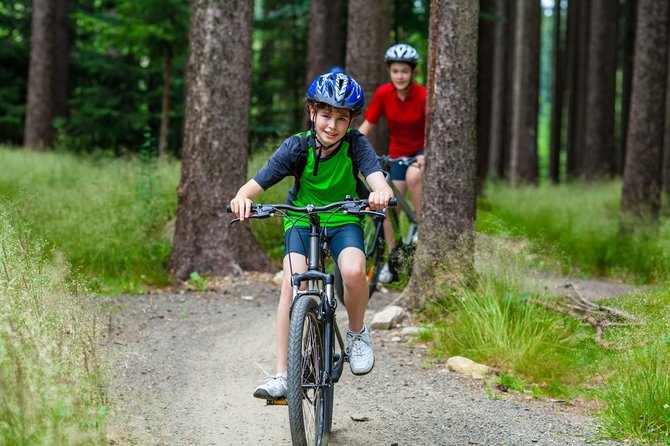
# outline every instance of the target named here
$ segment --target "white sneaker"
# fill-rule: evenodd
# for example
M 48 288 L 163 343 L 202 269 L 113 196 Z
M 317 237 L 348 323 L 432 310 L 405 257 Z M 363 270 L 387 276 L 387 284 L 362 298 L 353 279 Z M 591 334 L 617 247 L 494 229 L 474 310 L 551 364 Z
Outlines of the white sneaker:
M 418 231 L 419 230 L 415 231 L 413 235 L 411 240 L 411 244 L 415 244 L 417 243 L 419 238 L 418 237 Z
M 364 375 L 368 373 L 372 370 L 375 361 L 370 332 L 366 326 L 360 333 L 356 334 L 349 331 L 347 333 L 347 346 L 346 351 L 349 357 L 350 366 L 351 372 L 355 375 Z
M 391 271 L 388 263 L 385 263 L 380 272 L 378 280 L 382 283 L 389 283 L 394 281 L 395 277 L 392 271 Z
M 268 400 L 278 400 L 286 397 L 287 393 L 287 373 L 279 374 L 270 377 L 266 381 L 255 389 L 253 396 L 257 398 Z

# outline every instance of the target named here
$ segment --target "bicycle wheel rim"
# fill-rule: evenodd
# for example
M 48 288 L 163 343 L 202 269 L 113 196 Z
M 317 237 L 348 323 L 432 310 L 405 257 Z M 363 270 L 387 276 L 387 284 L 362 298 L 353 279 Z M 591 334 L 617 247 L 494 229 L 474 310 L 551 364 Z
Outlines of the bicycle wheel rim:
M 323 339 L 317 316 L 318 303 L 314 296 L 302 296 L 295 304 L 292 312 L 289 338 L 288 395 L 289 415 L 293 444 L 302 446 L 323 445 L 322 438 L 328 433 L 325 424 L 325 411 L 323 397 L 323 389 L 320 384 L 323 373 Z

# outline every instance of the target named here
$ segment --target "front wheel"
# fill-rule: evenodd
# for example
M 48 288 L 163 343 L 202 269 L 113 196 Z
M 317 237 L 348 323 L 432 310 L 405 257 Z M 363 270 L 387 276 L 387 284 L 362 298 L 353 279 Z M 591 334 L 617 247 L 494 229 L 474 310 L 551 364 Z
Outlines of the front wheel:
M 320 446 L 326 444 L 332 418 L 332 406 L 328 408 L 328 400 L 332 401 L 332 394 L 327 394 L 322 382 L 324 371 L 324 341 L 322 327 L 318 320 L 319 302 L 315 296 L 303 295 L 295 301 L 291 314 L 289 334 L 287 383 L 288 387 L 287 398 L 292 442 L 294 446 Z

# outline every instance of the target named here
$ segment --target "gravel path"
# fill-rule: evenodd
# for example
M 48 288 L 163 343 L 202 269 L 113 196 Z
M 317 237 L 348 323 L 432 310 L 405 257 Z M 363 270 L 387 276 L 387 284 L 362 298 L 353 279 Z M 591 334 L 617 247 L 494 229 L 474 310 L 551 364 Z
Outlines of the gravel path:
M 253 280 L 248 277 L 222 283 L 215 292 L 193 293 L 163 293 L 110 299 L 109 336 L 104 347 L 113 360 L 110 393 L 112 408 L 109 432 L 111 443 L 119 445 L 290 445 L 287 407 L 266 405 L 250 394 L 264 375 L 255 363 L 259 363 L 270 372 L 274 372 L 274 315 L 279 291 L 267 274 Z M 435 445 L 556 445 L 619 444 L 598 440 L 594 420 L 578 414 L 579 410 L 561 405 L 508 396 L 498 399 L 489 398 L 483 383 L 445 371 L 443 365 L 428 365 L 425 349 L 403 340 L 397 341 L 398 332 L 374 332 L 376 362 L 373 372 L 363 377 L 356 377 L 346 370 L 336 389 L 332 445 L 428 446 Z M 376 294 L 370 304 L 368 318 L 396 298 L 393 294 Z M 346 311 L 338 309 L 339 326 L 346 327 Z

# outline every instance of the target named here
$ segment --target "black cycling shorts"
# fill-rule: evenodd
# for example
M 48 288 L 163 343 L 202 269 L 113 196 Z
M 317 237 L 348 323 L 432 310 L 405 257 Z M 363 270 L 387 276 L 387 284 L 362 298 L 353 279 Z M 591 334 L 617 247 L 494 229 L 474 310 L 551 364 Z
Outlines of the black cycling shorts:
M 353 247 L 358 249 L 364 252 L 363 231 L 361 224 L 351 223 L 336 227 L 324 228 L 326 239 L 330 248 L 333 258 L 337 261 L 341 252 L 346 248 Z M 298 253 L 307 257 L 307 251 L 309 247 L 309 236 L 310 228 L 295 226 L 285 232 L 284 251 L 285 256 L 289 253 Z

